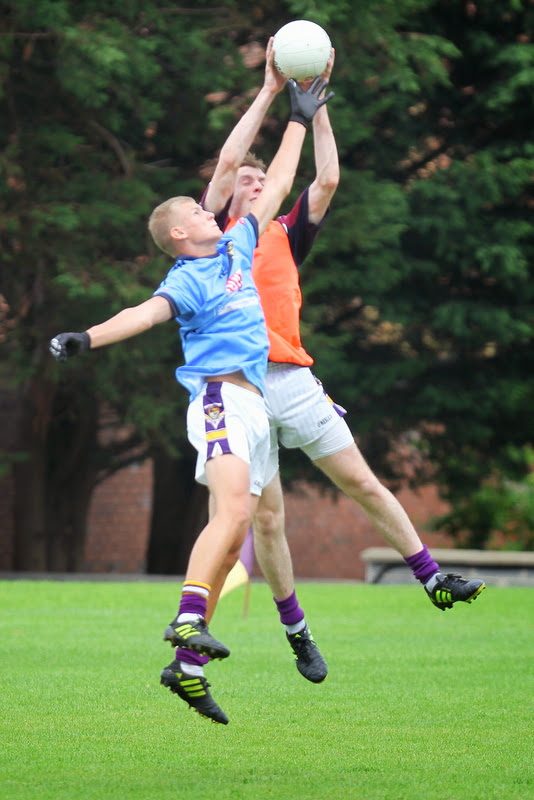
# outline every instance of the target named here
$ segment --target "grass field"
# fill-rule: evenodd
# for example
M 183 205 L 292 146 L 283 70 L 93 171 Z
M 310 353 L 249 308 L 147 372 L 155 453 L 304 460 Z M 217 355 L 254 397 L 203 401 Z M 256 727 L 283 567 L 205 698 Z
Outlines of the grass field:
M 161 640 L 162 631 L 177 610 L 179 586 L 172 583 L 12 581 L 0 583 L 0 642 L 2 677 L 0 700 L 0 796 L 5 800 L 175 800 L 182 797 L 191 800 L 353 800 L 529 800 L 533 799 L 534 589 L 489 587 L 475 603 L 443 612 L 432 607 L 419 587 L 300 583 L 297 588 L 315 636 L 329 664 L 329 678 L 321 685 L 308 684 L 297 672 L 266 585 L 253 583 L 248 616 L 244 619 L 242 587 L 223 599 L 210 629 L 233 650 L 230 658 L 207 667 L 214 697 L 231 719 L 228 726 L 216 725 L 189 710 L 181 700 L 159 685 L 159 672 L 172 658 L 172 649 Z

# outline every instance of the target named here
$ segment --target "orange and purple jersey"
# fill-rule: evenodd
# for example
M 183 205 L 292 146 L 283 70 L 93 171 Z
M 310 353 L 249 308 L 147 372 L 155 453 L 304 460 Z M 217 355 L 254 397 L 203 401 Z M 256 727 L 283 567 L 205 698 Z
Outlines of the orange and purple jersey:
M 286 215 L 279 216 L 270 222 L 267 228 L 260 237 L 254 253 L 252 276 L 258 290 L 265 317 L 270 344 L 269 361 L 309 366 L 313 364 L 313 359 L 302 346 L 300 335 L 300 314 L 302 299 L 299 277 L 299 268 L 310 251 L 320 226 L 310 223 L 308 219 L 308 188 L 299 197 L 292 210 Z M 216 218 L 221 228 L 226 231 L 236 223 L 235 219 L 229 218 L 225 209 Z

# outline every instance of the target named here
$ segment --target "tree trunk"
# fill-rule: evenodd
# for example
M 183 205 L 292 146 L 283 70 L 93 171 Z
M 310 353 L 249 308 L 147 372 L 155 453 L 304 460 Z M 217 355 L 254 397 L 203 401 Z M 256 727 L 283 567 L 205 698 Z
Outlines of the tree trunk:
M 154 473 L 153 506 L 150 537 L 147 558 L 147 574 L 185 574 L 190 553 L 196 538 L 206 523 L 208 516 L 208 493 L 206 488 L 195 482 L 194 473 L 196 458 L 194 453 L 189 454 L 180 459 L 175 459 L 159 450 L 154 457 Z
M 21 387 L 18 406 L 17 432 L 14 444 L 14 451 L 22 454 L 24 460 L 15 463 L 13 467 L 14 493 L 14 547 L 13 566 L 16 571 L 45 571 L 47 567 L 47 555 L 45 521 L 46 471 L 46 445 L 47 431 L 54 391 L 53 385 L 44 378 L 41 372 L 37 372 L 30 380 Z
M 13 466 L 14 486 L 14 569 L 18 571 L 78 571 L 82 568 L 88 508 L 96 477 L 98 448 L 97 435 L 97 404 L 95 398 L 72 386 L 58 387 L 47 380 L 42 372 L 37 372 L 20 394 L 17 436 L 14 449 L 25 454 L 25 459 Z
M 78 572 L 83 569 L 88 510 L 97 475 L 99 447 L 98 440 L 98 404 L 94 395 L 86 394 L 82 388 L 63 389 L 56 394 L 54 406 L 54 415 L 49 428 L 47 453 L 48 457 L 46 480 L 47 491 L 46 500 L 46 520 L 47 568 L 51 571 Z

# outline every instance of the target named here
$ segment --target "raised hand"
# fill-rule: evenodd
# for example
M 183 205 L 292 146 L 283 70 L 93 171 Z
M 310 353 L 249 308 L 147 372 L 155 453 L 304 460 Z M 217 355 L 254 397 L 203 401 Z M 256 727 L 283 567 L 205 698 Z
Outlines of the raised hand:
M 332 72 L 335 60 L 335 50 L 336 49 L 332 48 L 329 60 L 328 59 L 327 65 L 324 71 L 320 77 L 327 82 L 329 83 Z
M 274 55 L 273 45 L 274 37 L 270 37 L 266 50 L 266 61 L 264 85 L 276 93 L 280 92 L 284 87 L 287 79 L 281 74 L 275 65 L 274 60 Z
M 327 96 L 320 98 L 328 84 L 322 77 L 318 75 L 307 89 L 303 89 L 295 80 L 289 79 L 287 83 L 289 88 L 291 103 L 291 112 L 290 121 L 296 121 L 307 127 L 320 107 L 329 101 L 334 96 L 334 92 L 330 92 Z

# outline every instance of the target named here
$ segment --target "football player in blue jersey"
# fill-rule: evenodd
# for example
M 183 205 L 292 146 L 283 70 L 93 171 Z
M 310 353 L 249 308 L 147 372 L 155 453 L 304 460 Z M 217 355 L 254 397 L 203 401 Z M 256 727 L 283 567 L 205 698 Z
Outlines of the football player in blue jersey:
M 190 555 L 177 616 L 166 629 L 164 639 L 203 658 L 226 658 L 230 650 L 209 633 L 205 619 L 211 587 L 230 551 L 238 555 L 264 484 L 264 474 L 270 446 L 269 426 L 263 396 L 269 342 L 258 294 L 251 277 L 252 258 L 257 241 L 291 190 L 307 128 L 318 110 L 333 94 L 324 95 L 325 82 L 318 77 L 306 91 L 293 81 L 288 81 L 292 111 L 279 148 L 267 172 L 264 188 L 251 214 L 239 220 L 234 229 L 223 235 L 212 214 L 189 197 L 173 197 L 155 208 L 149 220 L 149 229 L 156 244 L 176 260 L 172 268 L 150 299 L 80 333 L 60 333 L 50 342 L 50 352 L 60 362 L 78 353 L 124 340 L 174 318 L 180 326 L 185 364 L 176 370 L 176 378 L 190 393 L 187 417 L 188 438 L 198 451 L 196 478 L 207 485 L 214 502 L 214 513 L 199 536 Z M 229 720 L 210 694 L 201 663 L 192 665 L 175 659 L 161 674 L 161 681 L 202 715 L 225 725 Z

